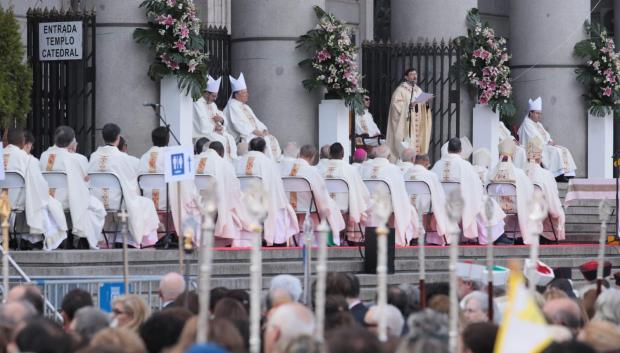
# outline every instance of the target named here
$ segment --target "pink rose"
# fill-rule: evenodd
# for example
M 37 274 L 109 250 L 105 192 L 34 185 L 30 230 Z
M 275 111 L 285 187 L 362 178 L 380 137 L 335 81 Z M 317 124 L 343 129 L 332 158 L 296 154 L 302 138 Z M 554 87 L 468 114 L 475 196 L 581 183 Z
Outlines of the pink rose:
M 175 43 L 173 47 L 174 48 L 178 49 L 179 52 L 184 52 L 186 51 L 186 47 L 184 42 L 180 40 L 176 42 Z
M 186 38 L 188 37 L 190 32 L 186 25 L 182 25 L 179 32 L 181 38 Z
M 603 89 L 603 96 L 607 96 L 608 97 L 612 95 L 612 89 L 609 87 L 607 87 Z

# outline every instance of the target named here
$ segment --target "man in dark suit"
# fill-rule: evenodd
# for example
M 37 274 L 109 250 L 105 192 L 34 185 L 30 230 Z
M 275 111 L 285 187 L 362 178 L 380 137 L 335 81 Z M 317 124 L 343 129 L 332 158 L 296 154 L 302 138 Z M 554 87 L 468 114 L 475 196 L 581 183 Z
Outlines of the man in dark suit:
M 356 275 L 352 274 L 347 274 L 347 278 L 349 279 L 349 285 L 345 287 L 347 289 L 345 297 L 349 305 L 349 309 L 351 313 L 359 324 L 362 325 L 364 324 L 364 318 L 368 309 L 364 304 L 359 298 L 360 292 L 360 284 L 359 280 Z

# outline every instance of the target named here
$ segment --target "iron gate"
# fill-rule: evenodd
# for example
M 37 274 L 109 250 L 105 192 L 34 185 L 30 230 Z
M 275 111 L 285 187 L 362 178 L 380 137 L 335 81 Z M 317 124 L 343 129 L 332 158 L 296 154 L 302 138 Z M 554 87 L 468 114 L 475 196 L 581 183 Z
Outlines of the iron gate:
M 53 133 L 57 126 L 64 125 L 71 126 L 75 131 L 78 144 L 78 152 L 87 155 L 95 149 L 95 72 L 95 13 L 72 11 L 62 11 L 34 8 L 27 11 L 27 55 L 33 71 L 32 110 L 27 119 L 27 127 L 33 134 L 36 140 L 33 150 L 33 154 L 38 155 L 53 144 Z M 40 24 L 46 22 L 81 21 L 82 29 L 82 58 L 73 60 L 41 60 L 39 53 L 40 46 L 39 39 Z
M 208 70 L 210 75 L 216 78 L 222 76 L 222 82 L 216 103 L 220 110 L 224 108 L 228 101 L 231 91 L 230 81 L 228 77 L 231 71 L 231 39 L 226 27 L 209 26 L 201 32 L 204 40 L 204 49 L 209 55 L 209 59 Z
M 446 43 L 442 39 L 441 43 L 434 42 L 425 44 L 378 42 L 365 42 L 362 46 L 362 63 L 363 85 L 369 92 L 371 103 L 370 111 L 381 130 L 386 131 L 391 94 L 402 80 L 405 70 L 411 67 L 416 69 L 418 73 L 418 84 L 423 91 L 434 94 L 435 98 L 429 102 L 433 113 L 433 122 L 429 151 L 430 158 L 434 161 L 440 158 L 440 147 L 451 137 L 460 135 L 460 83 L 459 76 L 452 72 L 454 67 L 458 67 L 460 55 L 459 48 L 451 43 Z

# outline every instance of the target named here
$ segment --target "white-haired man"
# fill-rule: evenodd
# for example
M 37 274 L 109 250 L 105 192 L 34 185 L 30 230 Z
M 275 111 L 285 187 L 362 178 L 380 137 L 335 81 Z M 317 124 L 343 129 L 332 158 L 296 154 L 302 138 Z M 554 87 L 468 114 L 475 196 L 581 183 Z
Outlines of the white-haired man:
M 164 308 L 168 306 L 172 303 L 185 291 L 186 287 L 186 283 L 183 277 L 179 274 L 174 272 L 170 272 L 163 276 L 160 281 L 159 285 L 158 294 L 161 300 L 162 308 Z
M 389 304 L 386 306 L 387 326 L 387 335 L 391 338 L 398 338 L 401 336 L 405 322 L 402 314 L 396 306 Z M 379 314 L 379 309 L 378 305 L 373 305 L 367 311 L 364 318 L 364 324 L 372 333 L 378 334 Z
M 279 306 L 273 310 L 267 322 L 264 334 L 263 345 L 264 343 L 264 353 L 274 353 L 284 346 L 293 339 L 301 335 L 313 335 L 315 326 L 314 315 L 308 308 L 301 304 L 297 303 L 288 303 Z

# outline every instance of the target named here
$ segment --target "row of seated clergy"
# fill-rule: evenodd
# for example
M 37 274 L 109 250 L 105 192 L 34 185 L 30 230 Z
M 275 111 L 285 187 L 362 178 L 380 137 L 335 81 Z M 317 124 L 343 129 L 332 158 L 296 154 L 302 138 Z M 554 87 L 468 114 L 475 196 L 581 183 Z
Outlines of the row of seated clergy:
M 254 137 L 263 137 L 267 143 L 266 155 L 274 159 L 278 159 L 281 152 L 278 140 L 270 133 L 265 124 L 261 122 L 247 103 L 249 98 L 249 92 L 242 72 L 238 79 L 229 76 L 233 94 L 222 113 L 215 104 L 221 84 L 221 77 L 216 80 L 209 76 L 207 85 L 201 98 L 194 103 L 193 138 L 206 137 L 211 140 L 220 142 L 224 145 L 226 158 L 230 160 L 237 158 L 235 141 L 240 140 L 247 143 Z

